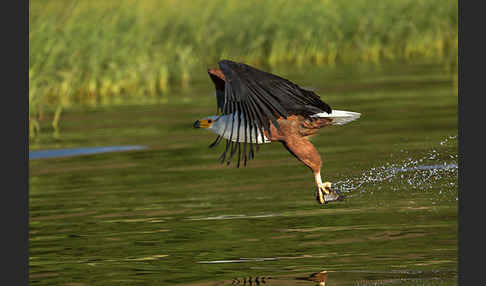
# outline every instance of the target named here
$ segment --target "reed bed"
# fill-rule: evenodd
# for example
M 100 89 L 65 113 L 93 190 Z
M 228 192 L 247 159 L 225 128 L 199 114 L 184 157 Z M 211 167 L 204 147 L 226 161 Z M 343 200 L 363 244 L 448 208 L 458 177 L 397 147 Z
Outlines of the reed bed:
M 46 113 L 55 114 L 52 126 L 56 130 L 63 109 L 75 106 L 113 104 L 134 100 L 141 103 L 155 99 L 167 102 L 171 90 L 188 86 L 210 66 L 214 66 L 219 59 L 227 58 L 273 69 L 281 65 L 329 65 L 357 62 L 379 63 L 385 61 L 434 61 L 448 65 L 457 63 L 458 25 L 457 0 L 406 0 L 384 1 L 354 0 L 341 1 L 313 0 L 290 1 L 280 0 L 265 1 L 261 0 L 234 1 L 222 0 L 203 1 L 147 0 L 64 1 L 58 0 L 30 0 L 29 46 L 30 50 L 29 83 L 29 115 L 32 138 L 38 131 L 38 120 Z

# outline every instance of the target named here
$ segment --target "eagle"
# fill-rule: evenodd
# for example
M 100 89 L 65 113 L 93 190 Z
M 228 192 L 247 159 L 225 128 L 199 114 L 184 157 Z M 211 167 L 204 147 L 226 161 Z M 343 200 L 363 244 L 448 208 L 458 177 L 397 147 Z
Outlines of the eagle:
M 232 159 L 236 158 L 238 168 L 241 162 L 246 166 L 248 161 L 253 159 L 261 144 L 279 142 L 296 158 L 313 172 L 316 187 L 315 196 L 318 204 L 324 204 L 330 201 L 343 200 L 342 196 L 332 189 L 332 182 L 322 182 L 321 173 L 322 161 L 318 151 L 309 140 L 311 136 L 315 135 L 321 128 L 334 125 L 343 125 L 359 118 L 362 114 L 355 112 L 338 110 L 334 110 L 314 92 L 303 88 L 288 80 L 271 73 L 263 71 L 249 65 L 228 60 L 222 60 L 218 62 L 219 69 L 208 69 L 209 76 L 214 84 L 216 92 L 217 110 L 215 116 L 211 116 L 195 121 L 194 128 L 202 128 L 207 129 L 217 134 L 215 141 L 208 147 L 214 148 L 224 139 L 226 143 L 224 150 L 219 158 L 220 162 L 229 165 Z

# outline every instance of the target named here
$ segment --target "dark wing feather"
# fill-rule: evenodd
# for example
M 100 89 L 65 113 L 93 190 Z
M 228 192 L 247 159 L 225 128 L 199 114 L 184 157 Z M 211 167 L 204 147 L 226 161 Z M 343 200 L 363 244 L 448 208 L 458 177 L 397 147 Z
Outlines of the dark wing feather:
M 286 79 L 270 73 L 259 70 L 248 65 L 227 60 L 217 62 L 221 70 L 208 70 L 216 88 L 218 107 L 223 115 L 236 114 L 245 120 L 245 124 L 238 124 L 235 135 L 231 135 L 230 139 L 239 134 L 242 127 L 245 135 L 245 142 L 232 142 L 238 146 L 227 142 L 226 150 L 220 158 L 224 163 L 227 151 L 231 150 L 228 163 L 238 149 L 238 166 L 243 152 L 245 166 L 247 159 L 253 159 L 253 143 L 247 141 L 246 134 L 249 129 L 250 138 L 257 135 L 257 130 L 264 134 L 265 130 L 271 137 L 270 123 L 280 130 L 277 118 L 286 118 L 291 115 L 300 115 L 308 117 L 316 113 L 323 112 L 331 113 L 331 107 L 322 101 L 318 95 L 311 91 L 302 88 Z M 218 137 L 211 147 L 218 144 L 222 138 Z M 243 150 L 239 147 L 241 143 L 245 144 Z M 250 143 L 250 148 L 246 148 L 246 143 Z M 249 149 L 251 154 L 246 154 Z

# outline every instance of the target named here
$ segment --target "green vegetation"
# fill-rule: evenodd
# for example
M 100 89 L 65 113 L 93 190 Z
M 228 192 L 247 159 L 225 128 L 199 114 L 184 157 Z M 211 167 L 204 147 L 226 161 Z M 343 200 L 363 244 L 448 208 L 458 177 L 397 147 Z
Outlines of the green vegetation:
M 30 0 L 30 17 L 29 40 L 30 50 L 29 87 L 29 114 L 32 137 L 40 130 L 38 120 L 46 113 L 57 113 L 56 120 L 51 121 L 54 129 L 58 129 L 59 117 L 64 108 L 79 104 L 93 106 L 127 102 L 168 101 L 168 92 L 180 87 L 187 87 L 195 77 L 204 76 L 207 66 L 215 66 L 219 59 L 228 58 L 253 64 L 271 69 L 279 65 L 334 65 L 338 63 L 365 62 L 431 60 L 448 64 L 456 62 L 458 35 L 457 0 L 426 0 L 375 1 L 361 0 L 333 1 L 257 1 L 198 0 L 194 1 L 154 0 L 139 1 L 129 0 L 86 1 Z

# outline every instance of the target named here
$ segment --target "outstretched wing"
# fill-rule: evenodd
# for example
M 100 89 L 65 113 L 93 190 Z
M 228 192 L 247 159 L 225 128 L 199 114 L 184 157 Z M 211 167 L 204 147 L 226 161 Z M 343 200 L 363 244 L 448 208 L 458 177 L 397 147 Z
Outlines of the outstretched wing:
M 263 135 L 264 129 L 271 137 L 270 123 L 280 130 L 277 118 L 286 118 L 291 115 L 301 115 L 307 118 L 316 113 L 324 112 L 331 113 L 331 107 L 322 101 L 318 95 L 311 91 L 303 89 L 290 81 L 270 73 L 265 72 L 244 64 L 226 60 L 217 62 L 221 70 L 208 70 L 216 88 L 218 105 L 223 115 L 233 114 L 232 118 L 238 117 L 240 123 L 227 142 L 224 153 L 220 156 L 220 161 L 229 163 L 234 154 L 238 151 L 238 167 L 243 154 L 245 166 L 248 159 L 254 158 L 252 138 L 256 138 L 259 130 Z M 216 146 L 223 139 L 219 135 L 210 147 Z M 240 128 L 244 128 L 243 132 L 245 139 L 233 138 L 239 136 Z M 230 156 L 226 159 L 226 154 L 231 149 Z M 242 153 L 240 142 L 244 144 Z M 250 145 L 247 153 L 247 147 L 248 141 Z M 234 127 L 233 123 L 227 126 Z M 236 139 L 236 142 L 230 140 Z M 222 91 L 224 86 L 224 94 Z

